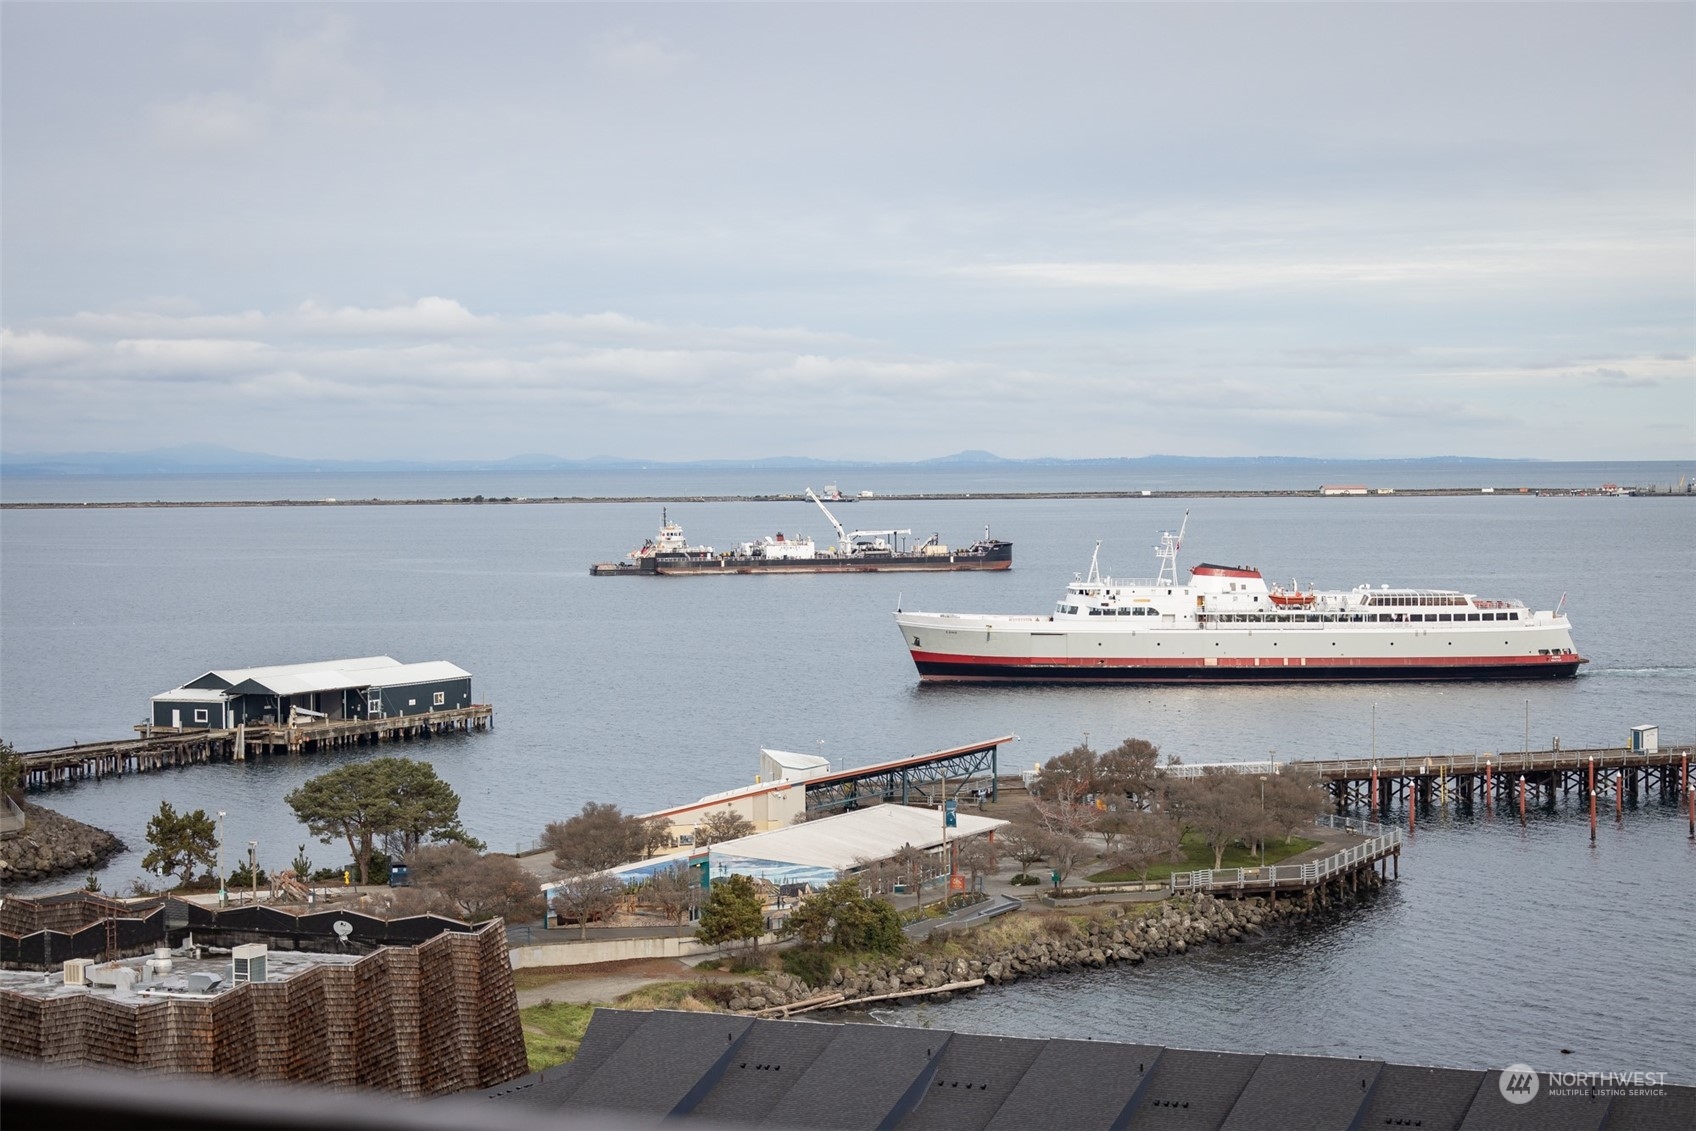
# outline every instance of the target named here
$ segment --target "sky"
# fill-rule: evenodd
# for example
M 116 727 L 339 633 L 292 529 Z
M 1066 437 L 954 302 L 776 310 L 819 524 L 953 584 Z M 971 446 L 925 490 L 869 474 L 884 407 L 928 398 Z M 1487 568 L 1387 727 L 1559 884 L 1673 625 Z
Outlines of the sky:
M 980 448 L 1005 457 L 1237 456 L 1687 459 L 1696 452 L 1696 12 L 1691 4 L 65 4 L 9 1 L 0 7 L 0 445 L 8 454 L 137 450 L 197 442 L 306 458 L 496 459 L 523 453 L 686 460 L 778 456 L 909 461 Z

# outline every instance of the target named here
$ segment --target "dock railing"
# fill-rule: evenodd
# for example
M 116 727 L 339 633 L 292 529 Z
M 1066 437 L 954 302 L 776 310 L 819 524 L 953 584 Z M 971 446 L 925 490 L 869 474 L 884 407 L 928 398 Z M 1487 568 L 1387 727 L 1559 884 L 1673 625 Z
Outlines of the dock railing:
M 1326 815 L 1317 819 L 1316 825 L 1354 832 L 1368 838 L 1328 857 L 1302 864 L 1261 866 L 1252 868 L 1212 869 L 1173 874 L 1169 880 L 1173 893 L 1261 890 L 1303 889 L 1315 886 L 1335 876 L 1347 874 L 1399 851 L 1402 841 L 1401 828 L 1357 819 Z

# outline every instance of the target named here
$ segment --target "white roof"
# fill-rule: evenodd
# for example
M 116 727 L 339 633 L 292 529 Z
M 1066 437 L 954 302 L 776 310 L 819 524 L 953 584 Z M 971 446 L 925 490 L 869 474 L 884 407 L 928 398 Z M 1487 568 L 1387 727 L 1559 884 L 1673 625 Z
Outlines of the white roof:
M 231 685 L 237 687 L 252 681 L 276 695 L 291 695 L 356 688 L 386 688 L 455 679 L 469 678 L 469 673 L 447 661 L 433 661 L 411 664 L 401 664 L 387 657 L 380 657 L 383 662 L 353 661 L 353 666 L 336 666 L 337 662 L 314 665 L 291 665 L 286 668 L 255 669 L 244 679 Z
M 402 666 L 399 661 L 387 656 L 349 658 L 283 665 L 275 665 L 242 669 L 213 670 L 205 674 L 224 680 L 231 686 L 250 680 L 266 683 L 273 679 L 325 670 L 343 672 Z
M 151 697 L 151 701 L 189 701 L 222 702 L 226 697 L 226 691 L 218 689 L 178 688 Z
M 854 866 L 858 860 L 880 860 L 892 856 L 908 843 L 922 849 L 941 845 L 945 835 L 940 811 L 893 804 L 883 804 L 711 845 L 711 854 L 825 867 L 840 871 Z M 951 841 L 987 832 L 1008 824 L 1005 820 L 958 811 L 956 828 L 946 830 Z
M 382 688 L 449 680 L 470 678 L 470 673 L 447 661 L 430 661 L 418 663 L 401 665 L 365 675 L 363 679 L 367 686 Z
M 801 770 L 829 767 L 830 763 L 829 759 L 819 756 L 771 749 L 761 748 L 760 753 L 782 768 Z

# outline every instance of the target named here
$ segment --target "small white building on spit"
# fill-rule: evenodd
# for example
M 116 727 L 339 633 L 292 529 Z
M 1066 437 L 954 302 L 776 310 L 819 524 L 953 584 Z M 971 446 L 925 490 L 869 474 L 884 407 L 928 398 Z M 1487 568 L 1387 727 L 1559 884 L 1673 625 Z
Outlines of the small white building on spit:
M 691 852 L 687 851 L 612 868 L 611 873 L 632 884 L 670 867 L 709 865 L 712 880 L 740 873 L 781 887 L 802 886 L 820 887 L 869 863 L 891 859 L 907 845 L 940 855 L 946 845 L 993 833 L 1009 822 L 957 810 L 955 827 L 945 829 L 941 810 L 893 804 L 878 804 L 856 810 L 761 832 Z
M 733 812 L 752 822 L 757 831 L 788 826 L 806 807 L 806 790 L 802 783 L 830 772 L 829 760 L 818 756 L 760 748 L 761 771 L 753 784 L 710 795 L 694 802 L 640 815 L 645 818 L 663 818 L 668 822 L 673 840 L 684 846 L 692 845 L 694 829 L 704 818 L 719 812 Z

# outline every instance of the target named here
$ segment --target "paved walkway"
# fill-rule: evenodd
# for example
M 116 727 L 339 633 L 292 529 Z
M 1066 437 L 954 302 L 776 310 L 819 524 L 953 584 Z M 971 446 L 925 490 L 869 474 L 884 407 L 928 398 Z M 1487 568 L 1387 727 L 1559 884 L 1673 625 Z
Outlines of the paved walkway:
M 521 1009 L 548 1002 L 611 1004 L 620 996 L 656 983 L 694 980 L 741 981 L 745 976 L 697 968 L 680 959 L 637 959 L 567 968 L 518 972 L 524 987 L 518 991 L 518 1004 Z

